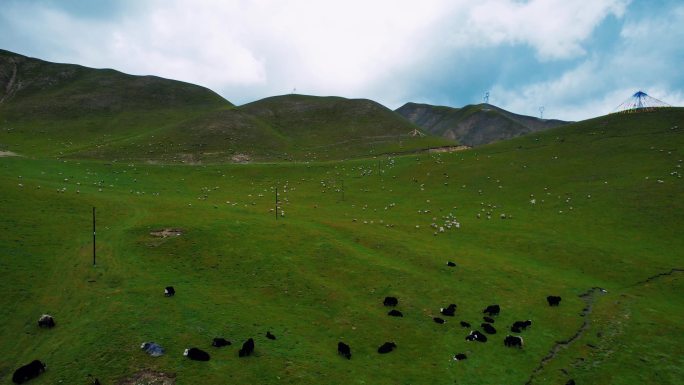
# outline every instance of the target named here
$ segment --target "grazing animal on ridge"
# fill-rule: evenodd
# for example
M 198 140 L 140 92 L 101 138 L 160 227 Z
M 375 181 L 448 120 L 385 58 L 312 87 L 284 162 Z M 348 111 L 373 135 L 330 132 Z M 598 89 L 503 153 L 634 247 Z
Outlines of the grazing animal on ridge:
M 462 353 L 457 353 L 459 354 L 455 354 L 453 358 L 454 361 L 458 361 L 467 359 L 467 357 L 466 355 Z
M 471 326 L 470 323 L 464 321 L 460 321 L 460 323 L 461 327 L 468 328 L 472 327 Z
M 488 307 L 484 309 L 482 313 L 487 314 L 490 316 L 499 315 L 500 311 L 500 306 L 497 304 L 493 305 L 489 305 Z
M 453 317 L 455 313 L 457 306 L 456 304 L 451 304 L 446 308 L 440 308 L 440 312 L 442 315 L 449 316 Z
M 531 320 L 526 320 L 528 321 L 516 321 L 511 327 L 511 331 L 517 333 L 521 333 L 521 329 L 525 329 L 530 326 L 531 326 L 532 322 Z
M 456 265 L 456 263 L 449 261 L 447 262 L 447 266 L 451 267 L 455 267 Z
M 212 344 L 212 346 L 217 347 L 221 347 L 231 345 L 231 342 L 223 338 L 214 338 Z
M 170 297 L 175 295 L 175 289 L 171 286 L 169 286 L 165 288 L 164 292 L 165 296 Z
M 55 322 L 53 317 L 52 316 L 47 314 L 42 314 L 38 321 L 38 326 L 42 328 L 51 328 L 55 326 Z
M 194 348 L 189 348 L 184 351 L 183 355 L 187 357 L 192 360 L 199 361 L 209 361 L 210 359 L 210 355 L 206 352 L 200 349 L 196 348 L 192 347 Z
M 386 306 L 393 307 L 398 305 L 398 299 L 395 297 L 388 297 L 390 296 L 384 298 L 383 305 Z
M 30 363 L 19 368 L 14 372 L 12 377 L 12 381 L 17 384 L 21 384 L 34 378 L 39 376 L 40 374 L 44 372 L 47 366 L 42 362 L 38 360 L 35 360 Z
M 386 342 L 378 348 L 378 353 L 383 354 L 388 353 L 392 351 L 397 347 L 395 343 L 393 342 Z
M 547 301 L 550 307 L 551 306 L 558 306 L 561 301 L 561 297 L 559 296 L 547 296 Z
M 433 321 L 436 323 L 440 324 L 444 324 L 446 321 L 444 319 L 437 317 L 433 317 Z
M 476 330 L 472 331 L 471 331 L 469 335 L 465 337 L 466 341 L 470 341 L 487 342 L 487 336 L 483 334 Z
M 154 342 L 145 342 L 141 344 L 141 349 L 148 353 L 150 356 L 154 357 L 158 357 L 164 354 L 164 349 L 158 344 Z
M 522 348 L 524 343 L 523 338 L 519 336 L 515 336 L 507 335 L 504 340 L 504 345 L 508 347 L 515 347 Z
M 395 309 L 390 310 L 388 313 L 389 316 L 398 317 L 403 317 L 403 313 Z
M 239 357 L 245 357 L 250 355 L 253 353 L 255 345 L 254 344 L 254 340 L 250 337 L 248 340 L 243 343 L 242 347 L 239 351 Z
M 350 346 L 342 342 L 338 342 L 338 354 L 341 355 L 346 358 L 349 359 L 351 358 L 351 351 Z
M 496 330 L 491 324 L 487 323 L 482 323 L 481 326 L 487 334 L 496 334 Z

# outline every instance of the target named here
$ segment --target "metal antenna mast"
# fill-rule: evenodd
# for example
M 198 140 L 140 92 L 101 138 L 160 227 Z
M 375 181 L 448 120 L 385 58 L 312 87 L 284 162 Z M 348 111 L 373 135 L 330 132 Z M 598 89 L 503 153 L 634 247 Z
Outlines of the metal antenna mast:
M 540 106 L 539 109 L 540 115 L 540 119 L 543 119 L 543 115 L 545 108 L 544 106 Z

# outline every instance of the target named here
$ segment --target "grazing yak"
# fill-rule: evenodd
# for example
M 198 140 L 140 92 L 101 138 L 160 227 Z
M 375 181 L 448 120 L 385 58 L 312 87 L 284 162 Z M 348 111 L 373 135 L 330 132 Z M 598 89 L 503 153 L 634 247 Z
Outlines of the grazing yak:
M 248 340 L 243 343 L 242 347 L 239 351 L 239 357 L 245 357 L 250 355 L 253 353 L 255 345 L 254 344 L 254 340 L 250 337 Z
M 574 379 L 569 379 L 566 383 L 565 385 L 575 385 L 575 383 Z
M 196 348 L 192 347 L 194 348 L 189 348 L 184 351 L 183 355 L 187 357 L 192 360 L 199 361 L 209 361 L 210 359 L 210 355 L 206 352 L 200 349 Z
M 223 338 L 219 337 L 220 338 L 214 338 L 212 344 L 213 347 L 222 347 L 231 345 L 231 342 Z
M 449 261 L 447 262 L 447 266 L 451 267 L 455 267 L 456 265 L 456 263 Z
M 13 373 L 12 381 L 17 384 L 21 384 L 34 378 L 39 376 L 40 374 L 44 372 L 47 366 L 42 362 L 38 360 L 35 360 L 30 363 L 19 368 Z
M 338 345 L 338 354 L 348 359 L 352 358 L 351 357 L 351 353 L 350 346 L 346 344 L 343 342 L 339 342 Z
M 523 338 L 519 336 L 515 336 L 507 335 L 504 340 L 504 345 L 508 347 L 515 347 L 522 348 L 524 343 Z
M 528 321 L 516 321 L 511 327 L 511 331 L 515 333 L 521 333 L 521 329 L 525 329 L 528 327 L 532 324 L 531 320 L 526 320 Z
M 458 361 L 467 359 L 467 357 L 466 355 L 462 353 L 457 353 L 459 354 L 455 354 L 453 358 L 454 361 Z
M 446 308 L 440 308 L 440 313 L 445 316 L 449 316 L 453 317 L 455 313 L 457 306 L 456 304 L 451 304 Z
M 490 316 L 499 315 L 500 311 L 500 306 L 497 304 L 493 305 L 490 305 L 481 312 Z
M 461 321 L 461 327 L 468 328 L 470 327 L 470 323 L 463 321 Z
M 487 334 L 496 334 L 496 330 L 491 324 L 487 323 L 482 323 L 481 326 Z
M 483 319 L 486 322 L 490 323 L 494 323 L 495 321 L 494 319 L 488 316 L 484 316 Z
M 51 328 L 55 326 L 55 322 L 53 317 L 52 316 L 47 314 L 42 314 L 38 321 L 38 326 L 42 328 Z
M 378 348 L 378 353 L 383 354 L 388 353 L 392 351 L 396 348 L 396 344 L 393 342 L 386 342 Z
M 171 286 L 169 286 L 165 288 L 164 292 L 165 296 L 170 297 L 175 295 L 175 289 Z
M 268 339 L 272 340 L 276 340 L 276 336 L 274 335 L 269 331 L 267 331 L 266 336 Z
M 444 319 L 437 317 L 433 317 L 433 321 L 436 323 L 440 324 L 444 324 L 446 321 Z
M 466 341 L 470 341 L 487 342 L 487 336 L 483 334 L 476 330 L 475 331 L 471 331 L 469 335 L 465 337 Z
M 386 306 L 393 307 L 398 305 L 398 299 L 395 297 L 388 297 L 390 296 L 384 298 L 383 305 Z
M 403 313 L 395 309 L 393 309 L 387 313 L 389 316 L 398 317 L 403 317 Z
M 547 296 L 547 301 L 550 307 L 551 306 L 558 306 L 561 300 L 561 297 L 559 296 Z
M 158 344 L 154 342 L 145 342 L 141 344 L 141 349 L 148 353 L 150 356 L 154 357 L 158 357 L 164 354 L 164 349 Z

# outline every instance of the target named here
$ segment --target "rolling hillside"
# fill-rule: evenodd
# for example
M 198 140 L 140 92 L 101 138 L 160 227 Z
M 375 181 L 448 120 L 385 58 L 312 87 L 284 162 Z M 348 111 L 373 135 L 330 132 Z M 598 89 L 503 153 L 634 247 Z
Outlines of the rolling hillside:
M 12 370 L 37 358 L 47 363 L 49 369 L 30 384 L 86 383 L 96 376 L 102 384 L 133 384 L 136 374 L 163 372 L 177 385 L 241 383 L 266 384 L 564 384 L 572 378 L 578 384 L 616 385 L 637 384 L 679 385 L 684 377 L 684 356 L 680 355 L 684 330 L 683 200 L 684 108 L 671 108 L 649 113 L 606 116 L 460 152 L 417 154 L 327 162 L 201 165 L 156 165 L 143 162 L 109 163 L 86 159 L 0 157 L 0 269 L 0 325 L 0 384 L 9 384 Z M 491 304 L 502 306 L 493 326 L 499 331 L 485 343 L 464 341 L 470 329 L 458 325 L 465 320 L 481 331 L 482 309 Z M 521 349 L 506 348 L 502 342 L 514 320 L 532 320 Z M 98 207 L 97 266 L 92 265 L 91 209 Z M 210 362 L 194 362 L 182 356 L 183 349 L 195 346 L 212 354 Z M 143 341 L 154 341 L 166 348 L 166 355 L 153 359 L 139 349 Z M 457 303 L 456 315 L 441 326 L 431 320 L 449 303 Z M 388 317 L 383 297 L 397 296 L 403 317 Z M 240 359 L 236 350 L 250 336 L 256 342 L 255 356 Z M 35 325 L 42 313 L 53 314 L 58 325 L 49 331 Z M 351 361 L 336 354 L 339 340 L 351 345 Z M 398 349 L 388 354 L 377 354 L 378 345 L 394 340 Z M 213 337 L 226 337 L 233 345 L 218 349 L 210 346 Z M 164 238 L 154 234 L 165 228 L 181 229 L 181 235 Z M 562 296 L 560 307 L 548 307 L 547 295 Z M 176 297 L 163 297 L 164 286 L 175 286 Z M 280 203 L 277 220 L 273 209 L 276 187 Z M 451 360 L 455 353 L 467 354 L 467 361 Z M 264 337 L 269 330 L 277 340 Z
M 0 50 L 0 150 L 8 150 L 27 156 L 50 156 L 112 160 L 146 160 L 165 163 L 217 163 L 248 159 L 260 161 L 334 159 L 389 153 L 418 151 L 426 148 L 453 145 L 454 141 L 435 137 L 413 138 L 406 134 L 417 128 L 389 110 L 371 101 L 295 96 L 284 96 L 265 99 L 237 108 L 212 91 L 195 85 L 151 76 L 134 76 L 107 69 L 93 69 L 75 65 L 51 63 Z
M 512 138 L 530 133 L 544 130 L 569 123 L 564 121 L 549 119 L 541 119 L 533 117 L 515 114 L 489 104 L 469 105 L 462 108 L 456 108 L 413 103 L 407 103 L 395 111 L 431 134 L 448 138 L 469 146 L 476 146 Z

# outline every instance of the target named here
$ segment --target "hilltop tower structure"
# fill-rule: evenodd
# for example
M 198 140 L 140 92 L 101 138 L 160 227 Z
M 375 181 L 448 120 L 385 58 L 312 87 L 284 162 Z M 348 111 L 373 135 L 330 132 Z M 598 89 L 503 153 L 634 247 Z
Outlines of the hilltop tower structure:
M 614 112 L 619 113 L 623 113 L 642 112 L 651 111 L 658 108 L 670 107 L 670 105 L 662 101 L 652 97 L 642 91 L 638 91 L 618 106 Z
M 415 129 L 408 133 L 409 136 L 414 137 L 424 137 L 427 135 L 416 129 Z

